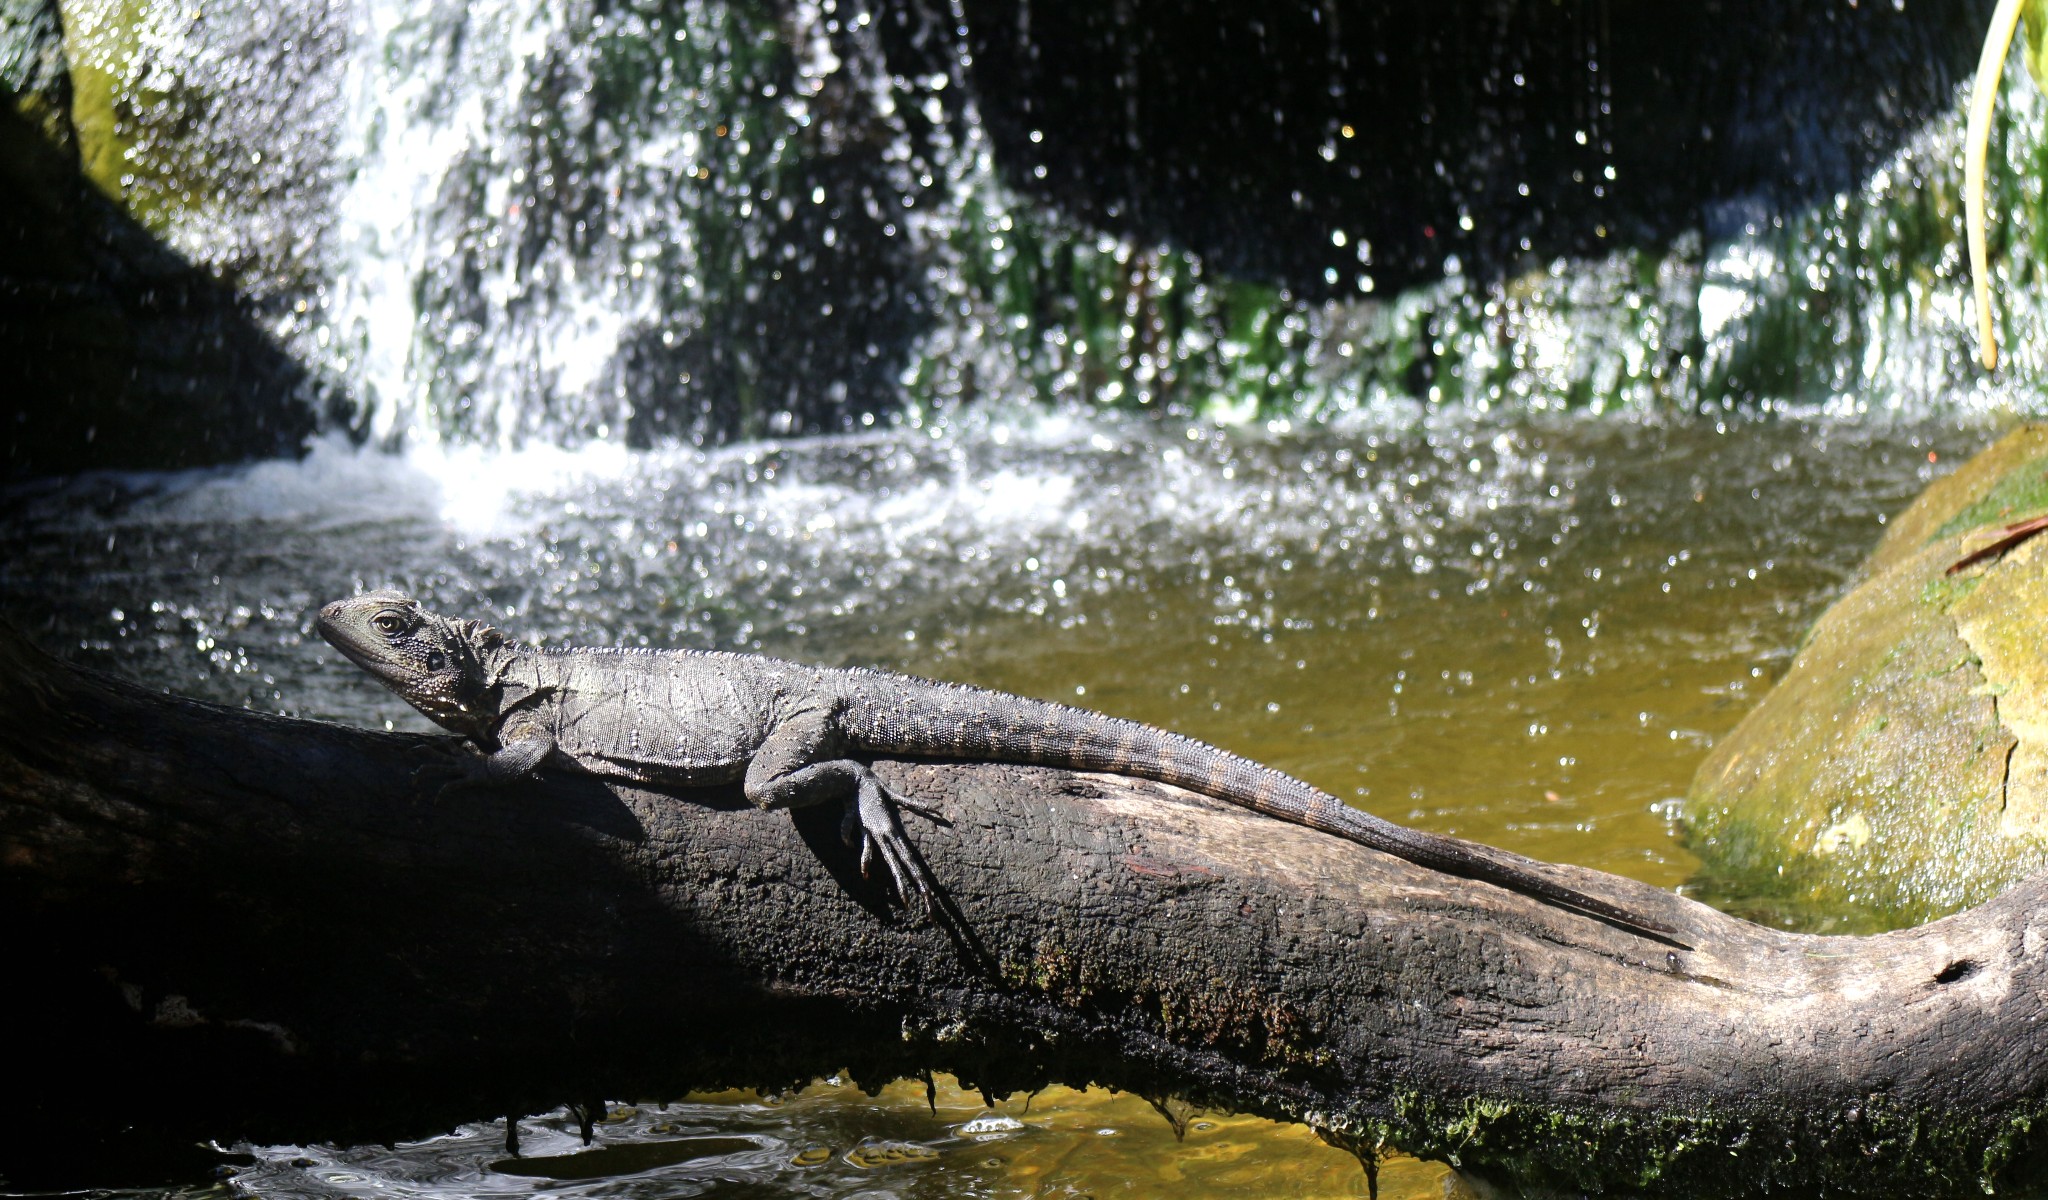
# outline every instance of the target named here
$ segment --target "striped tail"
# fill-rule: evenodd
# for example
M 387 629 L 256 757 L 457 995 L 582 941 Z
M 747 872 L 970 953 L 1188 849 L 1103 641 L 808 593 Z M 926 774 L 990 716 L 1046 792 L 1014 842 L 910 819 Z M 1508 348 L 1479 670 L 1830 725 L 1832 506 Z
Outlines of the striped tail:
M 1109 773 L 1162 782 L 1345 839 L 1437 871 L 1477 879 L 1669 940 L 1674 929 L 1533 873 L 1534 860 L 1475 843 L 1407 828 L 1348 806 L 1332 796 L 1286 774 L 1186 736 L 1068 706 L 965 687 L 863 672 L 853 673 L 850 702 L 841 716 L 841 729 L 860 748 L 869 752 L 1050 766 Z

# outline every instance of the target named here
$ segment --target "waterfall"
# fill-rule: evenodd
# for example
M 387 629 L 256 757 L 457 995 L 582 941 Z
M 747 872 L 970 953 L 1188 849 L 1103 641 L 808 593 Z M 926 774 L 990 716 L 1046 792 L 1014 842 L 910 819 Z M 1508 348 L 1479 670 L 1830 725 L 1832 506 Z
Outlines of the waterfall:
M 1604 221 L 1635 178 L 1622 124 L 1559 150 L 1501 148 L 1485 131 L 1522 109 L 1482 109 L 1463 133 L 1442 103 L 1384 119 L 1427 134 L 1418 150 L 1344 115 L 1381 102 L 1358 50 L 1409 29 L 1311 19 L 1285 35 L 1317 44 L 1316 88 L 1285 99 L 1247 94 L 1268 133 L 1164 125 L 1159 97 L 1126 95 L 1087 133 L 1088 97 L 1060 99 L 1056 52 L 1119 64 L 1110 90 L 1219 78 L 1240 67 L 1271 82 L 1279 43 L 1209 48 L 1210 59 L 1172 65 L 1174 29 L 1073 24 L 1074 12 L 971 13 L 962 0 L 798 0 L 671 5 L 648 0 L 296 0 L 282 7 L 227 0 L 192 9 L 86 0 L 65 10 L 82 112 L 108 111 L 112 134 L 80 126 L 88 172 L 167 245 L 231 284 L 335 402 L 328 418 L 375 444 L 656 446 L 917 424 L 964 404 L 1080 404 L 1228 423 L 1312 420 L 1386 402 L 1543 410 L 1938 404 L 1988 394 L 1961 359 L 1961 282 L 1953 249 L 1955 109 L 1934 70 L 1870 132 L 1872 172 L 1803 208 L 1757 191 L 1640 201 L 1666 229 L 1554 252 L 1516 225 Z M 2014 229 L 2034 220 L 2041 103 L 2015 87 L 1997 183 Z M 1473 198 L 1527 167 L 1576 172 L 1579 154 L 1599 156 L 1599 213 L 1523 184 L 1496 212 Z M 1624 104 L 1595 41 L 1561 45 L 1547 85 L 1572 103 Z M 2036 270 L 2015 256 L 2004 341 L 2017 349 L 2015 390 L 2040 375 L 2041 317 L 2022 295 Z M 1230 208 L 1233 180 L 1261 139 L 1251 171 L 1302 180 L 1288 212 Z M 1493 56 L 1478 93 L 1492 96 L 1542 63 Z M 1449 225 L 1393 229 L 1426 210 L 1432 188 L 1456 199 Z M 1907 26 L 1891 66 L 1959 17 Z M 1088 174 L 1113 150 L 1105 202 Z M 1486 154 L 1461 159 L 1445 148 L 1477 136 Z M 1175 229 L 1185 210 L 1226 223 Z
M 734 322 L 773 274 L 773 222 L 799 201 L 782 187 L 794 144 L 812 121 L 810 97 L 795 92 L 775 31 L 723 4 L 637 9 L 559 0 L 490 0 L 477 4 L 365 0 L 359 14 L 343 128 L 352 169 L 337 208 L 335 299 L 316 337 L 329 365 L 350 382 L 373 437 L 472 440 L 490 444 L 623 437 L 637 422 L 651 432 L 707 433 L 687 416 L 671 423 L 660 410 L 693 414 L 735 399 L 708 393 L 747 389 L 746 338 L 732 339 Z M 795 426 L 806 397 L 768 397 L 768 428 Z

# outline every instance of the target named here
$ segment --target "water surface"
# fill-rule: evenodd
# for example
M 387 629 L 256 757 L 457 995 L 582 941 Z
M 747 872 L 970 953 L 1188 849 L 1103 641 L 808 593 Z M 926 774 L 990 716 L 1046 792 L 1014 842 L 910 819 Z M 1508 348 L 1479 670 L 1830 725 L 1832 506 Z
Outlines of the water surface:
M 1700 758 L 1781 673 L 1806 626 L 1847 583 L 1893 511 L 1998 430 L 1989 416 L 1885 417 L 1845 410 L 1732 419 L 1437 412 L 1392 405 L 1304 428 L 1176 426 L 1129 416 L 994 412 L 847 438 L 647 451 L 422 449 L 394 456 L 323 443 L 304 461 L 173 475 L 87 477 L 10 493 L 0 531 L 0 607 L 51 650 L 188 695 L 353 724 L 424 730 L 425 721 L 328 650 L 309 625 L 317 604 L 366 586 L 397 586 L 535 642 L 692 645 L 892 668 L 1085 705 L 1183 731 L 1275 765 L 1394 820 L 1680 888 L 1696 864 L 1674 836 L 1673 810 Z M 1299 1129 L 1212 1115 L 1183 1142 L 1139 1099 L 1061 1090 L 997 1104 L 944 1089 L 936 1116 L 910 1084 L 873 1098 L 823 1083 L 795 1098 L 711 1097 L 619 1117 L 584 1158 L 566 1113 L 532 1119 L 523 1160 L 507 1160 L 496 1123 L 396 1149 L 268 1148 L 235 1186 L 257 1195 L 1193 1195 L 1358 1195 L 1358 1164 Z M 1388 1197 L 1441 1196 L 1442 1169 L 1407 1162 L 1382 1179 Z M 1722 901 L 1771 917 L 1740 895 Z

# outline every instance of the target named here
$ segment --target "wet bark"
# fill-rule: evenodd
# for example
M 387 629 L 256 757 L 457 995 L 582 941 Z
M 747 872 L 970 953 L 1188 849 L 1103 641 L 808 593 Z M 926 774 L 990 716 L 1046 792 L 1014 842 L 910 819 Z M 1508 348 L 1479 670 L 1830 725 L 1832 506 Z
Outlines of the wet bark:
M 1094 1083 L 1304 1121 L 1342 1142 L 1452 1159 L 1473 1175 L 1575 1189 L 1652 1189 L 1661 1195 L 1874 1188 L 1956 1195 L 2039 1186 L 2048 1049 L 2039 1031 L 2048 982 L 2038 878 L 1971 912 L 1914 930 L 1866 938 L 1818 938 L 1767 930 L 1631 881 L 1559 866 L 1557 878 L 1673 923 L 1689 949 L 1676 949 L 1575 914 L 1158 786 L 1043 769 L 892 762 L 878 768 L 899 788 L 944 808 L 946 824 L 913 819 L 912 834 L 949 901 L 937 920 L 894 916 L 838 839 L 836 814 L 760 814 L 731 793 L 672 796 L 571 779 L 438 797 L 430 768 L 451 751 L 447 740 L 358 730 L 199 704 L 59 664 L 0 626 L 0 924 L 17 1020 L 0 1123 L 12 1143 L 67 1137 L 93 1119 L 195 1138 L 387 1139 L 574 1100 L 666 1097 L 701 1086 L 790 1084 L 841 1068 L 865 1083 L 936 1068 L 997 1093 L 1053 1082 Z

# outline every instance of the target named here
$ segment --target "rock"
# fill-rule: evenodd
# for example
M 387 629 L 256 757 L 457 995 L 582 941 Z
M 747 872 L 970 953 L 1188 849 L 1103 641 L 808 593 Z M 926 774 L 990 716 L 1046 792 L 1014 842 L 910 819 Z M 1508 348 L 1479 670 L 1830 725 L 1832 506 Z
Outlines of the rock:
M 1795 921 L 1858 927 L 1911 925 L 1973 905 L 2048 862 L 2048 657 L 2039 634 L 2040 615 L 2048 605 L 2048 539 L 2032 539 L 1950 576 L 1946 569 L 2013 523 L 2048 512 L 2048 425 L 2019 429 L 1928 490 L 1897 520 L 1865 568 L 1863 580 L 1819 619 L 1787 675 L 1701 765 L 1683 813 L 1689 840 L 1705 862 L 1703 881 L 1709 893 L 1740 907 L 1757 903 Z
M 229 267 L 234 247 L 218 262 L 199 262 L 175 248 L 93 178 L 91 162 L 131 163 L 98 115 L 81 125 L 78 112 L 111 109 L 111 102 L 82 105 L 53 0 L 5 0 L 0 5 L 0 480 L 94 468 L 177 468 L 295 452 L 312 431 L 320 389 L 267 329 L 276 309 Z
M 716 440 L 861 429 L 883 416 L 1029 392 L 1237 423 L 1395 397 L 1601 407 L 1836 395 L 1891 337 L 1885 313 L 1942 314 L 1958 290 L 1946 145 L 1911 156 L 1974 57 L 1990 0 L 1948 5 L 1746 0 L 1615 8 L 1477 0 L 1429 9 L 1390 3 L 934 3 L 615 5 L 606 0 L 427 5 L 412 17 L 347 0 L 146 1 L 59 18 L 57 0 L 0 0 L 0 396 L 0 477 L 206 464 L 295 451 L 316 426 L 392 443 L 414 434 L 459 441 Z M 1901 375 L 1944 382 L 1945 345 Z M 2007 319 L 2006 344 L 2025 341 L 2030 317 Z M 1727 256 L 1717 245 L 1776 237 Z
M 1954 85 L 1974 62 L 1991 9 L 1987 4 L 1913 5 L 1718 0 L 1704 4 L 1612 6 L 1468 0 L 1446 5 L 1265 3 L 1238 0 L 998 3 L 972 0 L 959 27 L 974 60 L 974 92 L 999 162 L 1015 185 L 1099 226 L 1190 248 L 1224 271 L 1283 284 L 1299 295 L 1353 294 L 1353 276 L 1367 270 L 1384 290 L 1434 280 L 1449 256 L 1480 277 L 1514 273 L 1515 265 L 1662 244 L 1692 229 L 1717 239 L 1852 189 L 1922 122 L 1951 103 Z M 934 20 L 928 38 L 944 39 L 955 21 Z

